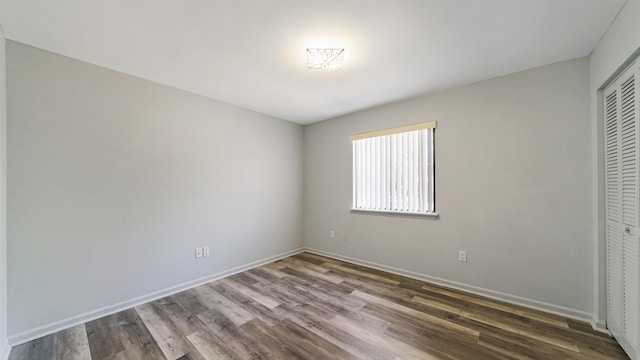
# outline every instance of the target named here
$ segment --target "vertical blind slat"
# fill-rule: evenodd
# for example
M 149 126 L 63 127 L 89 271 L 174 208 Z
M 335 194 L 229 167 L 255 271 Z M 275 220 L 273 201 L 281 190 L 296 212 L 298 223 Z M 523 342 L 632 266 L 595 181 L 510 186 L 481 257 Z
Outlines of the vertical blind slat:
M 366 164 L 367 170 L 366 175 L 366 179 L 365 190 L 366 188 L 365 204 L 366 208 L 371 208 L 371 202 L 372 188 L 371 183 L 372 179 L 371 166 L 372 161 L 371 156 L 371 139 L 367 139 L 366 142 L 367 146 L 366 153 L 367 154 L 366 159 L 367 159 Z
M 418 143 L 416 146 L 416 153 L 418 157 L 417 164 L 418 168 L 417 169 L 417 179 L 418 177 L 417 186 L 417 211 L 419 212 L 424 211 L 423 201 L 424 197 L 423 188 L 423 179 L 424 181 L 423 172 L 423 168 L 422 164 L 424 160 L 422 155 L 423 141 L 423 136 L 421 131 L 418 135 Z
M 435 133 L 434 129 L 429 129 L 431 130 L 427 130 L 428 142 L 427 158 L 428 168 L 428 175 L 426 178 L 429 183 L 427 188 L 428 192 L 427 201 L 428 211 L 433 212 L 435 211 L 435 163 L 434 154 L 435 148 L 434 141 Z
M 387 192 L 388 182 L 388 163 L 387 159 L 388 143 L 389 140 L 387 136 L 382 139 L 382 159 L 381 159 L 383 166 L 381 180 L 382 180 L 381 191 L 382 195 L 381 198 L 381 210 L 388 210 L 388 196 Z
M 376 172 L 375 173 L 375 183 L 374 187 L 375 199 L 375 209 L 381 209 L 380 205 L 381 195 L 380 191 L 381 185 L 381 158 L 382 160 L 381 138 L 376 136 L 375 141 L 375 148 L 376 146 L 375 152 L 376 156 L 375 163 Z
M 397 190 L 396 192 L 397 185 L 396 166 L 397 168 L 396 153 L 396 144 L 397 140 L 395 135 L 390 135 L 390 152 L 391 150 L 390 159 L 390 176 L 391 180 L 390 189 L 391 210 L 393 211 L 397 209 Z
M 396 210 L 401 211 L 404 207 L 404 195 L 403 191 L 404 179 L 403 180 L 404 164 L 403 160 L 404 154 L 403 139 L 402 134 L 399 134 L 397 144 L 397 153 L 398 157 L 397 162 L 397 175 L 398 180 L 397 184 L 398 200 L 398 205 Z
M 358 203 L 357 199 L 358 189 L 357 183 L 359 175 L 357 168 L 358 162 L 357 160 L 358 154 L 357 150 L 358 144 L 357 142 L 352 142 L 352 169 L 353 173 L 352 178 L 352 185 L 354 190 L 352 194 L 352 201 L 354 208 L 358 208 Z
M 375 209 L 375 192 L 376 180 L 377 180 L 375 175 L 376 167 L 375 160 L 376 162 L 375 155 L 375 138 L 370 139 L 370 154 L 374 155 L 370 157 L 370 169 L 371 177 L 369 187 L 370 192 L 369 201 L 369 208 Z
M 365 160 L 366 154 L 366 150 L 365 148 L 366 142 L 361 142 L 359 146 L 360 156 L 360 162 L 359 166 L 360 170 L 360 192 L 360 207 L 364 208 L 366 207 L 365 200 L 366 178 L 365 166 L 366 164 Z
M 414 211 L 414 183 L 413 185 L 414 179 L 413 173 L 414 169 L 414 155 L 413 150 L 414 136 L 414 132 L 407 134 L 407 159 L 408 163 L 407 190 L 408 198 L 407 211 Z
M 408 157 L 409 153 L 407 143 L 408 145 L 408 137 L 407 133 L 402 133 L 403 157 L 403 171 L 402 175 L 403 179 L 402 184 L 403 202 L 403 206 L 402 210 L 407 212 L 409 203 L 408 192 L 408 178 L 409 174 Z
M 413 212 L 417 212 L 420 211 L 420 184 L 421 180 L 420 171 L 420 131 L 415 131 L 413 134 L 413 198 Z

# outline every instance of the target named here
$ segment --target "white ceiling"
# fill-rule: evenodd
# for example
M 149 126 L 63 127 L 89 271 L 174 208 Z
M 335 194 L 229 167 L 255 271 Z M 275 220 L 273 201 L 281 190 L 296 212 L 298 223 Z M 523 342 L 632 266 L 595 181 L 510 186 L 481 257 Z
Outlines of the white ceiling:
M 0 21 L 9 39 L 119 71 L 302 124 L 315 122 L 383 104 L 555 62 L 584 56 L 590 53 L 626 0 L 246 0 L 0 0 Z M 345 65 L 341 70 L 327 71 L 306 69 L 306 47 L 345 47 Z

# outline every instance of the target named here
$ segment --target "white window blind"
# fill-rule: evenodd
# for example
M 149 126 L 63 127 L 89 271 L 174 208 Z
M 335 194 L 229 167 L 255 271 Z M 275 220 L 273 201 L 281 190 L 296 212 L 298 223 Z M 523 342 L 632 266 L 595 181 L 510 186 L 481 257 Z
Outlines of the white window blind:
M 352 136 L 353 156 L 353 203 L 352 208 L 356 210 L 416 214 L 435 214 L 434 153 L 434 138 L 436 122 L 430 122 L 361 134 Z

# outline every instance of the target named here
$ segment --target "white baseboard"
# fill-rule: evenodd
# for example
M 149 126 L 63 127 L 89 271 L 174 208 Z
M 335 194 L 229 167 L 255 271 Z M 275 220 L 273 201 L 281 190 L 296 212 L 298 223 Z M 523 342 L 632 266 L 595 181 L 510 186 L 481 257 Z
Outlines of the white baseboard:
M 558 315 L 569 318 L 591 323 L 594 314 L 549 303 L 492 290 L 462 283 L 431 276 L 373 262 L 350 257 L 312 248 L 306 248 L 305 251 L 316 254 L 368 267 L 411 278 L 459 290 L 514 304 Z
M 608 334 L 609 336 L 613 336 L 612 335 L 609 331 L 606 326 L 606 322 L 596 319 L 596 317 L 593 317 L 590 322 L 592 327 L 595 331 L 597 331 Z
M 578 310 L 536 300 L 500 292 L 484 288 L 448 280 L 360 259 L 346 256 L 312 248 L 299 248 L 210 275 L 125 301 L 25 331 L 9 337 L 8 341 L 0 349 L 0 360 L 7 360 L 11 347 L 54 333 L 58 331 L 106 316 L 195 287 L 275 261 L 304 251 L 372 268 L 403 276 L 456 289 L 498 300 L 590 323 L 596 331 L 608 332 L 605 324 L 594 319 L 592 314 Z
M 74 326 L 106 316 L 149 302 L 183 291 L 199 286 L 203 284 L 239 273 L 305 251 L 304 247 L 292 250 L 249 263 L 177 285 L 112 305 L 81 314 L 25 331 L 9 337 L 8 342 L 12 347 Z
M 4 339 L 2 344 L 0 346 L 0 360 L 7 360 L 9 356 L 11 349 L 8 340 Z

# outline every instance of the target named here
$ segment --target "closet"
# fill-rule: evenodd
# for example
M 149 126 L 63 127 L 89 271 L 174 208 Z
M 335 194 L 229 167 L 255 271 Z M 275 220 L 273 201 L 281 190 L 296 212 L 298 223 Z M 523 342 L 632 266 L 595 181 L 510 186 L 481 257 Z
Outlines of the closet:
M 640 314 L 640 223 L 640 173 L 639 98 L 638 91 L 640 78 L 638 61 L 636 61 L 603 91 L 604 104 L 605 144 L 604 154 L 605 158 L 606 237 L 607 307 L 607 327 L 632 359 L 638 359 L 640 338 L 639 330 Z

